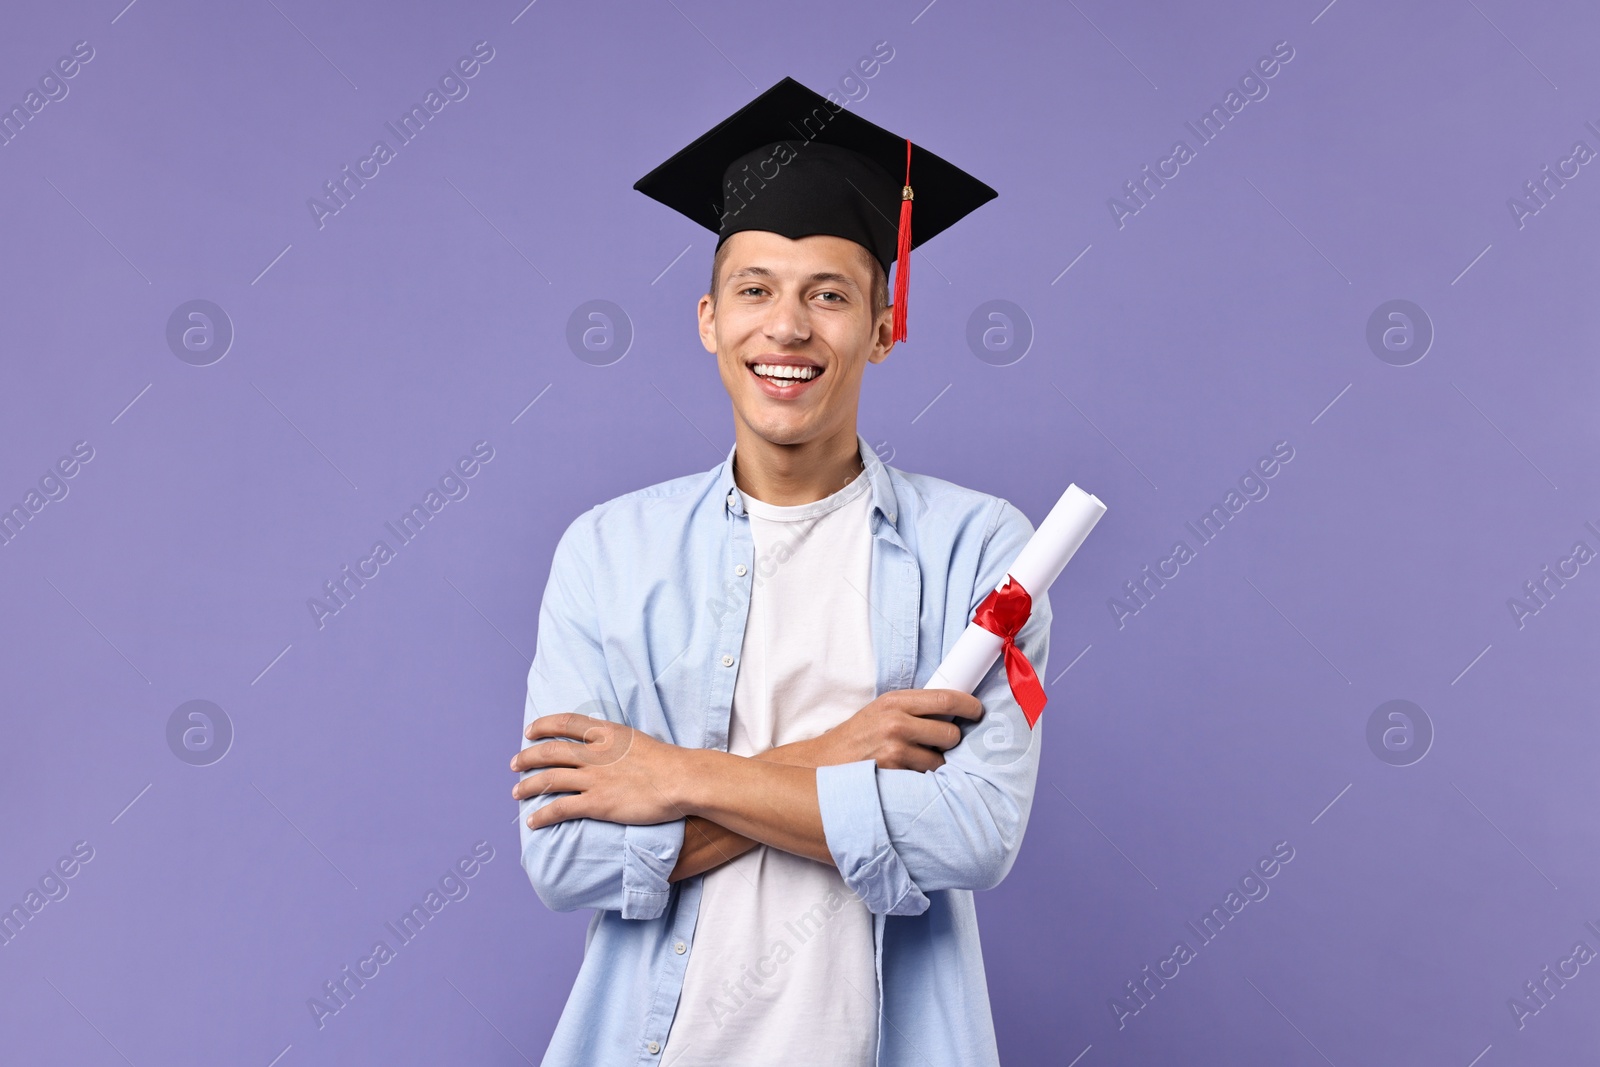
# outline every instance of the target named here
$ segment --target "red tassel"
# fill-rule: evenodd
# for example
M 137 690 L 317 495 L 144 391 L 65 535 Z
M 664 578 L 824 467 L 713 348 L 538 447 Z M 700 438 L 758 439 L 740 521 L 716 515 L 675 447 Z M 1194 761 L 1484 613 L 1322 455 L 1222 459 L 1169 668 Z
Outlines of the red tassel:
M 906 173 L 898 225 L 896 273 L 893 301 L 893 329 L 892 340 L 896 342 L 905 340 L 907 335 L 906 323 L 911 242 L 911 220 L 913 196 L 910 178 L 911 141 L 906 140 Z

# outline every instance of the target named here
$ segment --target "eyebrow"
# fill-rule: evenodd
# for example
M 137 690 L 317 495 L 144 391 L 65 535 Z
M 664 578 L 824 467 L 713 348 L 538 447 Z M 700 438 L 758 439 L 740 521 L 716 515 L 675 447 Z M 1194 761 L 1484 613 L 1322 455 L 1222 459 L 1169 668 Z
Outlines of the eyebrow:
M 844 285 L 859 293 L 860 287 L 850 276 L 837 272 L 817 272 L 812 274 L 805 280 L 809 283 L 828 282 Z M 776 279 L 776 274 L 771 269 L 759 266 L 748 266 L 735 271 L 728 275 L 727 281 L 731 282 L 744 277 L 759 277 L 767 279 Z

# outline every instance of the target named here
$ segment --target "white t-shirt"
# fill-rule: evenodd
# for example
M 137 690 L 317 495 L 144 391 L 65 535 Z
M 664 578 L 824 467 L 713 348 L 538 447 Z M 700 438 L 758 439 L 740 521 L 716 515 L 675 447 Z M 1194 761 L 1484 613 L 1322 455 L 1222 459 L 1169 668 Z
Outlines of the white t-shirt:
M 786 1063 L 828 1064 L 832 1067 L 869 1067 L 876 1061 L 877 997 L 873 916 L 831 865 L 760 845 L 705 874 L 698 920 L 677 1012 L 661 1060 L 672 1067 L 733 1067 Z M 819 735 L 869 704 L 876 697 L 876 668 L 870 627 L 870 484 L 865 470 L 850 484 L 822 500 L 795 506 L 776 506 L 744 495 L 755 550 L 751 600 L 731 712 L 729 752 L 746 756 Z

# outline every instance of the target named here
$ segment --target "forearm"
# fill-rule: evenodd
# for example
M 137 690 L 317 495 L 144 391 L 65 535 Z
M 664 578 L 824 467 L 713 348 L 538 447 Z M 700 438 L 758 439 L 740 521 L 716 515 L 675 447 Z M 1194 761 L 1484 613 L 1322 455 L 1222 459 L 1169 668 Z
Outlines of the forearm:
M 689 773 L 684 776 L 678 803 L 686 816 L 698 816 L 747 839 L 826 864 L 834 864 L 825 836 L 817 797 L 815 769 L 744 757 L 709 749 L 687 751 Z
M 669 878 L 670 883 L 705 873 L 733 859 L 757 846 L 758 842 L 699 816 L 688 816 L 685 821 L 684 843 L 675 866 Z
M 693 815 L 686 818 L 683 848 L 669 880 L 675 882 L 707 872 L 738 857 L 762 843 L 701 816 Z M 829 757 L 821 737 L 779 746 L 756 755 L 755 759 L 803 767 L 822 766 Z

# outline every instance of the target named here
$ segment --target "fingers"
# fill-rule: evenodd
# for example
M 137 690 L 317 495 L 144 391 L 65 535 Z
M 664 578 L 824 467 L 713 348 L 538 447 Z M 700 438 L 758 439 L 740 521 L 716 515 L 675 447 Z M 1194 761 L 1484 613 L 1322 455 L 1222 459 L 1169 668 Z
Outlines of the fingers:
M 961 739 L 961 728 L 955 723 L 938 719 L 909 716 L 903 720 L 903 738 L 917 745 L 940 751 L 954 747 Z
M 569 712 L 536 718 L 524 731 L 524 737 L 529 740 L 544 738 L 572 738 L 587 741 L 591 732 L 612 725 L 609 721 Z
M 528 818 L 527 823 L 531 829 L 537 829 L 571 819 L 584 817 L 583 800 L 580 793 L 556 799 L 538 809 Z
M 543 741 L 525 747 L 512 758 L 510 768 L 514 771 L 524 771 L 540 767 L 580 767 L 586 765 L 586 746 L 579 742 L 563 741 Z
M 919 689 L 896 691 L 897 704 L 909 714 L 920 716 L 939 716 L 948 715 L 975 720 L 982 717 L 984 709 L 980 700 L 972 694 L 953 689 Z
M 914 744 L 902 744 L 894 747 L 888 756 L 880 758 L 877 762 L 881 769 L 899 769 L 923 772 L 936 769 L 945 763 L 943 755 L 935 750 Z
M 553 768 L 538 772 L 521 780 L 513 787 L 512 796 L 519 801 L 527 798 L 557 793 L 578 793 L 582 791 L 583 779 L 581 771 L 570 768 Z
M 627 754 L 641 734 L 627 725 L 570 712 L 534 719 L 525 730 L 525 737 L 532 741 L 555 739 L 544 743 L 577 747 L 566 749 L 565 761 L 573 765 L 593 765 L 617 761 Z M 512 769 L 526 769 L 518 767 L 514 761 Z

